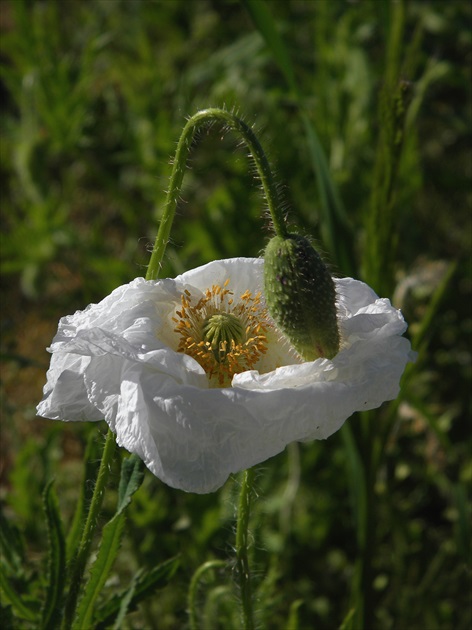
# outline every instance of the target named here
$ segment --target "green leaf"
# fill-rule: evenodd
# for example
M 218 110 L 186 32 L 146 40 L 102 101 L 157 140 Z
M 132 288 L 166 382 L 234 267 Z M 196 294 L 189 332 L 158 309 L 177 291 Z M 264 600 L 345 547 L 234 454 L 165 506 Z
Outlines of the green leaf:
M 263 37 L 272 53 L 274 58 L 284 75 L 289 87 L 299 99 L 300 94 L 291 60 L 283 40 L 279 34 L 274 21 L 267 5 L 263 0 L 242 0 L 242 4 L 245 6 L 258 30 Z
M 121 601 L 119 611 L 113 626 L 113 630 L 121 630 L 126 614 L 128 613 L 129 607 L 135 592 L 138 573 L 136 573 L 133 577 L 130 585 L 124 596 Z
M 121 474 L 118 492 L 118 503 L 117 514 L 121 513 L 127 506 L 130 503 L 132 495 L 137 491 L 142 483 L 144 476 L 144 465 L 141 459 L 135 455 L 131 455 L 122 464 Z
M 63 627 L 69 629 L 75 616 L 78 596 L 82 591 L 82 584 L 85 570 L 99 514 L 110 469 L 110 465 L 112 461 L 116 446 L 113 432 L 109 429 L 107 434 L 96 482 L 94 488 L 84 528 L 81 537 L 77 553 L 73 558 L 70 567 L 70 582 L 68 595 L 65 606 Z
M 412 346 L 418 350 L 419 354 L 417 363 L 419 364 L 426 352 L 429 341 L 430 331 L 441 306 L 446 295 L 446 291 L 449 287 L 451 281 L 457 269 L 457 261 L 450 261 L 448 267 L 430 299 L 425 313 L 415 333 L 412 338 Z
M 23 541 L 19 530 L 13 525 L 9 523 L 2 510 L 0 510 L 0 553 L 3 562 L 10 572 L 16 575 L 22 571 L 22 566 L 24 562 L 24 556 Z
M 74 630 L 79 630 L 90 627 L 96 600 L 104 585 L 112 567 L 120 546 L 125 519 L 124 510 L 130 502 L 132 496 L 139 488 L 144 477 L 144 464 L 137 456 L 133 455 L 123 461 L 118 492 L 118 501 L 116 513 L 103 529 L 102 538 L 96 559 L 92 567 L 89 581 L 86 586 L 84 595 L 79 605 L 75 619 L 72 626 Z
M 191 630 L 196 630 L 199 625 L 197 619 L 197 591 L 202 578 L 207 572 L 212 571 L 217 568 L 223 568 L 226 566 L 226 562 L 219 560 L 212 560 L 204 563 L 195 571 L 190 582 L 188 594 L 188 601 L 189 623 Z
M 90 577 L 85 589 L 85 592 L 79 604 L 78 610 L 72 626 L 72 630 L 81 630 L 92 627 L 92 619 L 95 602 L 105 583 L 120 546 L 121 539 L 125 518 L 124 513 L 117 513 L 107 524 L 104 528 L 101 542 L 96 559 L 92 567 Z
M 61 617 L 62 598 L 66 575 L 66 551 L 64 533 L 59 511 L 57 496 L 53 486 L 53 481 L 50 481 L 46 487 L 43 495 L 44 507 L 46 515 L 49 541 L 49 556 L 48 585 L 45 603 L 42 612 L 42 620 L 41 627 L 45 630 L 57 627 Z
M 339 628 L 339 630 L 354 630 L 354 626 L 355 612 L 356 612 L 354 608 L 351 608 L 348 612 L 344 619 Z
M 132 594 L 127 606 L 127 612 L 133 612 L 137 607 L 138 603 L 144 599 L 156 589 L 165 587 L 175 573 L 180 563 L 179 557 L 174 557 L 165 561 L 148 571 L 140 571 L 135 574 L 131 586 L 126 590 L 113 596 L 110 601 L 97 611 L 94 617 L 94 622 L 96 630 L 104 630 L 116 619 L 116 615 L 121 613 L 123 599 L 128 597 L 130 590 L 132 590 Z
M 366 495 L 365 470 L 359 450 L 355 440 L 351 424 L 346 422 L 340 431 L 344 444 L 344 448 L 347 456 L 348 478 L 351 497 L 351 502 L 356 521 L 356 529 L 358 540 L 358 544 L 360 549 L 364 548 L 365 542 L 364 538 L 365 534 L 365 523 L 366 503 L 367 499 Z
M 457 510 L 458 517 L 455 526 L 455 537 L 457 550 L 459 554 L 464 560 L 471 557 L 471 547 L 472 533 L 470 514 L 471 510 L 468 498 L 468 490 L 464 483 L 458 483 L 453 485 L 453 491 L 452 495 L 454 504 Z
M 388 39 L 387 43 L 383 85 L 380 91 L 378 102 L 378 122 L 379 132 L 371 188 L 371 198 L 365 221 L 366 234 L 363 255 L 363 270 L 366 281 L 381 295 L 391 295 L 394 285 L 394 265 L 398 243 L 399 212 L 395 204 L 395 192 L 399 176 L 402 153 L 405 137 L 405 122 L 410 100 L 410 87 L 408 82 L 403 80 L 400 60 L 403 49 L 403 34 L 405 25 L 404 2 L 390 4 Z
M 323 239 L 330 250 L 334 259 L 340 268 L 347 273 L 353 270 L 354 266 L 352 253 L 348 245 L 351 239 L 352 230 L 340 196 L 336 186 L 330 175 L 327 159 L 319 138 L 309 117 L 306 113 L 302 111 L 301 115 L 312 160 L 313 169 L 317 178 L 321 203 L 320 210 L 322 223 L 321 228 Z
M 99 441 L 97 441 L 95 431 L 91 431 L 88 437 L 84 458 L 85 463 L 83 480 L 81 489 L 73 519 L 67 538 L 67 556 L 69 563 L 76 555 L 77 551 L 87 515 L 86 509 L 90 504 L 92 498 L 95 482 L 97 476 L 100 463 L 99 450 Z
M 2 622 L 2 630 L 15 630 L 15 622 L 13 618 L 13 615 L 11 606 L 5 606 L 0 602 L 0 618 Z
M 345 273 L 352 272 L 354 265 L 351 245 L 352 237 L 352 230 L 340 196 L 336 186 L 330 174 L 326 157 L 317 133 L 311 120 L 304 108 L 302 95 L 297 83 L 295 72 L 286 46 L 276 27 L 275 23 L 267 4 L 264 0 L 242 0 L 256 27 L 264 39 L 275 60 L 285 77 L 287 84 L 297 103 L 300 115 L 305 131 L 313 169 L 317 178 L 320 198 L 320 214 L 322 238 L 338 267 Z
M 24 604 L 23 600 L 12 586 L 6 575 L 3 567 L 0 571 L 0 590 L 5 601 L 9 603 L 14 610 L 17 616 L 18 616 L 29 621 L 36 621 L 36 615 L 34 611 Z M 11 615 L 11 609 L 9 608 L 8 614 Z M 3 621 L 3 614 L 2 616 L 2 623 Z
M 293 601 L 290 607 L 289 613 L 289 617 L 287 623 L 287 630 L 299 630 L 300 626 L 299 625 L 299 619 L 298 612 L 300 607 L 304 602 L 303 598 Z

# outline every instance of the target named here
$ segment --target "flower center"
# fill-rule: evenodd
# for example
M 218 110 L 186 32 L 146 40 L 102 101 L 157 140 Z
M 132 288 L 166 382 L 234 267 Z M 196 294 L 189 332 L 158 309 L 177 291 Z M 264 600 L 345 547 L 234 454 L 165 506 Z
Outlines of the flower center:
M 177 350 L 193 357 L 203 368 L 212 384 L 221 387 L 230 385 L 234 375 L 253 368 L 261 357 L 267 350 L 267 338 L 266 333 L 269 327 L 266 311 L 261 304 L 261 294 L 252 295 L 248 290 L 235 300 L 233 291 L 228 289 L 229 279 L 222 286 L 214 285 L 206 291 L 196 304 L 192 304 L 192 295 L 187 289 L 181 297 L 181 306 L 175 313 L 173 320 L 176 324 L 174 330 L 180 337 Z
M 224 361 L 228 353 L 231 349 L 245 340 L 245 333 L 243 325 L 240 319 L 232 313 L 225 312 L 212 315 L 205 321 L 202 328 L 203 340 L 210 343 L 216 361 L 220 362 Z

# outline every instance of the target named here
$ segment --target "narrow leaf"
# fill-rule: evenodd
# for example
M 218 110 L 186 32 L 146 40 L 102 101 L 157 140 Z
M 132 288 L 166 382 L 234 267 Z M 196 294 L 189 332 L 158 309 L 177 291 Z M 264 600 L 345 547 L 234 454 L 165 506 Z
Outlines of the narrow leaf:
M 442 304 L 447 290 L 454 275 L 457 269 L 457 261 L 452 261 L 445 272 L 429 301 L 427 309 L 412 339 L 412 346 L 418 349 L 420 356 L 417 362 L 419 362 L 426 349 L 430 330 Z
M 127 607 L 128 612 L 133 612 L 137 607 L 138 603 L 144 599 L 156 589 L 165 587 L 175 573 L 179 565 L 180 560 L 177 556 L 161 563 L 149 571 L 137 573 L 132 597 Z M 105 630 L 115 619 L 120 610 L 123 598 L 127 596 L 127 590 L 113 596 L 96 614 L 94 618 L 94 622 L 96 630 Z
M 77 552 L 73 556 L 70 567 L 70 573 L 69 590 L 65 606 L 63 626 L 69 629 L 75 616 L 78 598 L 81 591 L 84 574 L 98 518 L 102 503 L 112 461 L 116 446 L 115 439 L 113 432 L 109 429 L 107 434 L 100 463 L 98 475 L 93 489 L 93 493 Z
M 295 72 L 286 46 L 278 31 L 275 23 L 267 4 L 264 0 L 241 0 L 247 10 L 257 29 L 265 41 L 275 61 L 281 70 L 285 78 L 289 89 L 293 94 L 298 106 L 300 115 L 305 131 L 313 169 L 318 183 L 320 199 L 320 213 L 322 238 L 334 261 L 341 270 L 346 273 L 352 273 L 354 268 L 352 249 L 351 244 L 352 238 L 351 234 L 352 230 L 338 190 L 330 174 L 326 157 L 317 133 L 313 124 L 303 105 L 303 99 L 297 83 Z
M 79 605 L 73 625 L 74 630 L 91 627 L 93 613 L 96 600 L 104 585 L 112 567 L 120 546 L 125 519 L 124 510 L 130 502 L 132 496 L 139 488 L 144 477 L 144 465 L 137 456 L 133 455 L 123 461 L 118 492 L 118 503 L 116 513 L 103 529 L 102 538 L 96 559 L 92 567 L 90 577 Z
M 299 617 L 298 612 L 300 607 L 304 602 L 303 598 L 293 601 L 290 607 L 289 616 L 287 623 L 287 630 L 299 630 L 300 626 L 299 625 Z
M 354 269 L 353 256 L 347 244 L 352 238 L 352 230 L 339 193 L 330 173 L 326 156 L 313 124 L 307 114 L 302 111 L 301 115 L 306 134 L 314 171 L 317 178 L 321 203 L 320 207 L 322 224 L 322 236 L 339 268 L 346 272 L 350 272 Z
M 121 601 L 119 611 L 113 626 L 113 630 L 121 630 L 124 622 L 125 617 L 128 612 L 130 604 L 135 593 L 138 574 L 137 572 L 133 577 L 130 585 L 124 596 Z
M 457 521 L 455 525 L 455 536 L 457 551 L 464 560 L 471 557 L 471 547 L 472 533 L 470 513 L 471 511 L 470 504 L 468 501 L 468 492 L 465 484 L 459 482 L 453 486 L 453 499 L 458 515 Z
M 57 496 L 53 486 L 53 481 L 50 481 L 46 487 L 43 496 L 44 506 L 47 524 L 49 543 L 49 553 L 48 584 L 45 602 L 42 612 L 42 620 L 41 627 L 45 630 L 57 627 L 61 617 L 61 611 L 63 592 L 66 575 L 66 549 L 63 528 L 59 510 Z
M 89 581 L 86 586 L 84 594 L 79 604 L 78 610 L 72 626 L 72 630 L 81 630 L 92 627 L 92 619 L 95 602 L 105 583 L 119 549 L 124 523 L 125 517 L 123 513 L 117 513 L 107 524 L 103 529 L 103 533 L 101 542 L 96 559 L 92 567 Z
M 366 497 L 365 470 L 353 433 L 351 423 L 346 423 L 342 428 L 340 433 L 344 443 L 344 446 L 347 457 L 348 475 L 351 498 L 351 502 L 356 520 L 356 529 L 358 540 L 359 548 L 363 550 L 366 541 L 364 539 L 366 528 L 365 529 Z
M 354 630 L 354 626 L 355 612 L 356 612 L 354 608 L 351 608 L 348 612 L 340 626 L 339 630 Z
M 86 509 L 89 505 L 92 498 L 95 482 L 97 476 L 100 463 L 99 450 L 99 442 L 97 441 L 95 431 L 91 431 L 89 435 L 84 457 L 85 464 L 81 490 L 78 500 L 72 523 L 67 538 L 67 558 L 69 562 L 76 556 L 78 547 L 87 516 Z
M 118 501 L 117 514 L 122 512 L 127 506 L 130 503 L 132 495 L 137 491 L 142 483 L 144 476 L 144 465 L 141 459 L 137 455 L 132 455 L 124 460 L 122 465 L 121 474 L 118 492 Z
M 300 95 L 295 76 L 295 73 L 286 47 L 275 25 L 274 21 L 266 3 L 262 0 L 241 0 L 244 5 L 258 30 L 263 37 L 272 53 L 274 58 L 282 71 L 289 87 L 294 93 L 298 99 Z
M 14 610 L 16 615 L 29 621 L 36 621 L 37 617 L 34 611 L 24 604 L 22 597 L 18 594 L 11 584 L 4 572 L 2 567 L 0 574 L 0 590 L 5 602 L 9 603 Z
M 12 608 L 8 605 L 4 606 L 0 601 L 0 618 L 2 622 L 2 630 L 15 630 L 15 622 L 13 618 Z
M 10 572 L 16 575 L 22 571 L 22 567 L 24 560 L 24 554 L 23 541 L 19 530 L 13 525 L 9 523 L 2 510 L 0 510 L 0 552 L 2 560 L 8 568 Z

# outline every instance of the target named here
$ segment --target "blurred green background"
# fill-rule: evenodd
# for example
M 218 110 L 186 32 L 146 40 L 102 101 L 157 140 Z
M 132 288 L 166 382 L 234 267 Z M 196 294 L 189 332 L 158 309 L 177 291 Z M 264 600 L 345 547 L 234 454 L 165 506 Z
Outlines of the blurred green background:
M 399 400 L 374 414 L 350 419 L 347 427 L 324 443 L 293 445 L 258 469 L 252 552 L 257 590 L 256 614 L 262 627 L 289 628 L 337 629 L 352 607 L 368 606 L 364 627 L 426 630 L 471 628 L 470 483 L 472 479 L 470 416 L 472 297 L 471 258 L 471 6 L 468 0 L 441 1 L 249 0 L 66 0 L 0 1 L 3 116 L 1 120 L 2 422 L 1 502 L 5 518 L 23 536 L 22 568 L 8 566 L 18 590 L 33 598 L 44 586 L 45 525 L 38 517 L 45 482 L 55 476 L 65 525 L 71 520 L 80 482 L 85 441 L 96 426 L 65 425 L 34 417 L 49 360 L 46 352 L 60 317 L 101 299 L 115 287 L 145 273 L 164 200 L 173 151 L 187 116 L 206 106 L 223 106 L 236 111 L 255 129 L 276 170 L 292 226 L 315 238 L 335 273 L 364 279 L 403 311 L 419 361 L 407 371 Z M 135 570 L 181 553 L 181 567 L 169 586 L 144 603 L 123 628 L 187 628 L 186 593 L 191 575 L 204 560 L 232 558 L 236 482 L 231 479 L 217 495 L 195 496 L 172 490 L 148 474 L 130 509 L 125 542 L 109 588 L 124 586 Z M 215 128 L 199 135 L 192 154 L 162 274 L 168 277 L 216 258 L 260 255 L 271 231 L 254 172 L 238 138 Z M 214 574 L 200 589 L 202 628 L 230 628 L 237 620 L 231 571 Z

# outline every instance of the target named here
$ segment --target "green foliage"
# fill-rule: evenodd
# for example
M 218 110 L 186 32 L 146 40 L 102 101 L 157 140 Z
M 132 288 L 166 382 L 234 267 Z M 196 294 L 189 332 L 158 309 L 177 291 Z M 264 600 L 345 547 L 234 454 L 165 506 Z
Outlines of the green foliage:
M 118 502 L 116 512 L 112 518 L 104 527 L 96 559 L 91 568 L 91 573 L 75 616 L 72 628 L 77 630 L 91 626 L 96 600 L 102 591 L 109 573 L 119 550 L 124 524 L 125 517 L 124 510 L 130 502 L 132 496 L 142 483 L 143 475 L 143 464 L 135 455 L 125 459 L 122 465 L 118 494 Z M 132 581 L 130 597 L 125 597 L 124 601 L 129 602 L 132 598 L 135 586 Z M 126 612 L 126 608 L 123 608 L 123 616 Z
M 46 487 L 43 495 L 45 512 L 47 521 L 49 545 L 49 557 L 47 591 L 42 612 L 42 617 L 41 628 L 45 630 L 51 628 L 56 628 L 62 615 L 62 598 L 66 575 L 66 547 L 62 523 L 60 515 L 57 497 L 54 491 L 53 483 L 51 480 Z
M 6 519 L 2 511 L 0 514 L 0 547 L 3 564 L 0 573 L 0 591 L 7 605 L 2 604 L 2 608 L 6 619 L 10 619 L 10 627 L 13 627 L 13 609 L 16 615 L 22 619 L 33 622 L 36 618 L 36 612 L 24 600 L 19 590 L 24 588 L 24 582 L 26 577 L 24 545 L 19 530 Z
M 133 577 L 132 581 L 128 590 L 123 593 L 115 595 L 106 605 L 99 609 L 95 615 L 95 621 L 97 630 L 105 628 L 114 620 L 114 628 L 120 628 L 124 617 L 126 614 L 135 610 L 139 602 L 152 594 L 155 589 L 164 588 L 171 579 L 178 568 L 179 564 L 179 558 L 172 558 L 157 565 L 148 571 L 138 571 Z
M 80 427 L 33 419 L 48 363 L 46 352 L 59 317 L 102 298 L 116 286 L 146 272 L 171 170 L 168 163 L 187 116 L 204 107 L 225 105 L 254 127 L 275 168 L 291 226 L 317 240 L 336 273 L 364 279 L 403 310 L 418 361 L 407 369 L 398 400 L 373 413 L 354 417 L 326 443 L 295 445 L 258 468 L 251 515 L 249 560 L 257 623 L 268 628 L 389 628 L 464 630 L 470 626 L 470 525 L 471 303 L 470 142 L 470 4 L 467 0 L 346 3 L 342 0 L 312 2 L 176 0 L 165 2 L 17 0 L 1 2 L 2 118 L 0 129 L 2 227 L 1 270 L 5 280 L 2 305 L 2 398 L 1 554 L 2 625 L 9 628 L 53 627 L 67 591 L 98 474 L 100 451 L 96 426 Z M 187 495 L 164 486 L 148 473 L 139 489 L 141 471 L 128 459 L 111 465 L 108 490 L 85 559 L 98 552 L 84 569 L 86 593 L 79 601 L 80 616 L 89 626 L 170 630 L 188 626 L 188 588 L 198 568 L 211 563 L 194 590 L 195 626 L 226 629 L 240 624 L 233 547 L 237 484 L 233 478 L 214 496 Z M 169 276 L 219 257 L 261 255 L 269 236 L 265 208 L 248 159 L 234 135 L 214 128 L 196 136 L 161 276 Z

